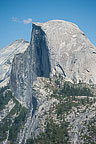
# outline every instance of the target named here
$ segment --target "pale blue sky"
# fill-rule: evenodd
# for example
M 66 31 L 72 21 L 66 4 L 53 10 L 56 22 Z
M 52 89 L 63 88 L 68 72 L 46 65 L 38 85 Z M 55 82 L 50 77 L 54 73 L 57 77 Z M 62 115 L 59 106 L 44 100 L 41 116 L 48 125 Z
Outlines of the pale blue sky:
M 32 22 L 38 22 L 45 22 L 49 20 L 56 19 L 62 19 L 68 21 L 70 21 L 78 25 L 80 29 L 84 32 L 90 41 L 96 46 L 96 0 L 0 0 L 0 48 L 7 46 L 7 45 L 16 40 L 20 38 L 30 41 L 31 31 L 32 30 Z M 31 23 L 31 18 L 32 20 L 32 21 Z

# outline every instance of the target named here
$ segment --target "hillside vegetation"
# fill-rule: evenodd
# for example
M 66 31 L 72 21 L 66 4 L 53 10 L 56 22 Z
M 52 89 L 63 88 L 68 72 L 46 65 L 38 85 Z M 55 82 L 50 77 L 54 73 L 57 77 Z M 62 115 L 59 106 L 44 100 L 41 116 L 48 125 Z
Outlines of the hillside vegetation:
M 50 79 L 44 79 L 43 81 L 45 84 L 45 89 L 48 90 L 52 91 L 51 95 L 49 91 L 48 96 L 50 99 L 53 98 L 57 99 L 59 102 L 58 104 L 54 103 L 53 104 L 49 111 L 49 114 L 45 112 L 44 114 L 47 115 L 47 118 L 45 122 L 44 128 L 44 132 L 41 132 L 39 136 L 36 138 L 31 138 L 27 140 L 26 144 L 65 144 L 75 142 L 80 142 L 85 144 L 89 143 L 91 144 L 95 144 L 96 140 L 96 117 L 95 113 L 96 107 L 96 99 L 93 88 L 89 85 L 84 83 L 73 84 L 70 82 L 65 81 L 63 77 L 59 76 L 60 77 L 54 76 L 54 78 Z M 44 116 L 43 115 L 40 119 L 40 120 L 43 119 Z

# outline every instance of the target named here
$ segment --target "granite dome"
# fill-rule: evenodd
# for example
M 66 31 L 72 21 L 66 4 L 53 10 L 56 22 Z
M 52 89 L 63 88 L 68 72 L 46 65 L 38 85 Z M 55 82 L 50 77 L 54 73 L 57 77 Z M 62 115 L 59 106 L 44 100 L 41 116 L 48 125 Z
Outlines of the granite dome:
M 37 78 L 38 77 L 47 77 L 47 78 L 56 74 L 60 74 L 64 75 L 65 79 L 72 82 L 77 83 L 80 81 L 88 83 L 92 83 L 96 84 L 96 49 L 87 38 L 85 35 L 75 24 L 61 20 L 53 20 L 45 23 L 33 23 L 31 38 L 30 45 L 27 49 L 24 54 L 20 54 L 14 57 L 13 64 L 12 62 L 11 78 L 10 82 L 13 90 L 18 99 L 24 102 L 24 104 L 29 105 L 32 98 L 32 87 L 33 83 Z

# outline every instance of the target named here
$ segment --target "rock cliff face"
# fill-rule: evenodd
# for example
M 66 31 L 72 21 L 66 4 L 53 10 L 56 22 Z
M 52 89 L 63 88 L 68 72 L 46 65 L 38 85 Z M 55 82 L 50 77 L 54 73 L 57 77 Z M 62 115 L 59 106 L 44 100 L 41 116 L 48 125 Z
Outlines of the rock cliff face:
M 4 48 L 0 50 L 0 87 L 4 85 L 6 85 L 6 84 L 9 80 L 9 78 L 11 70 L 12 62 L 15 54 L 21 53 L 25 53 L 24 52 L 27 48 L 29 46 L 29 42 L 26 41 L 22 39 L 18 39 L 20 40 L 17 40 L 11 44 Z
M 23 102 L 26 106 L 30 106 L 30 102 L 32 101 L 32 85 L 34 80 L 36 80 L 37 76 L 45 77 L 49 77 L 51 70 L 50 61 L 49 50 L 47 45 L 46 36 L 45 32 L 42 30 L 40 26 L 37 26 L 33 24 L 33 27 L 31 40 L 30 45 L 24 54 L 20 54 L 15 56 L 13 62 L 12 66 L 11 77 L 10 82 L 13 90 L 18 99 Z
M 50 57 L 51 71 L 54 69 L 55 69 L 61 73 L 65 73 L 66 78 L 76 82 L 79 82 L 79 80 L 89 83 L 90 79 L 93 83 L 96 83 L 95 74 L 95 70 L 96 62 L 95 53 L 96 49 L 89 41 L 85 35 L 75 24 L 68 22 L 57 20 L 53 20 L 43 24 L 37 23 L 33 24 L 37 26 L 37 27 L 41 27 L 41 28 L 44 32 L 46 36 L 47 45 L 49 52 Z
M 75 24 L 61 20 L 54 20 L 44 23 L 33 23 L 33 26 L 31 38 L 30 45 L 24 54 L 22 54 L 16 55 L 13 61 L 11 75 L 11 80 L 10 80 L 12 88 L 16 96 L 27 105 L 30 105 L 30 102 L 32 98 L 32 84 L 35 79 L 36 81 L 36 77 L 40 76 L 41 77 L 49 77 L 51 73 L 52 74 L 59 73 L 63 74 L 66 80 L 69 80 L 78 83 L 80 79 L 80 81 L 88 83 L 96 83 L 96 75 L 95 71 L 96 63 L 96 49 L 90 42 L 85 35 Z

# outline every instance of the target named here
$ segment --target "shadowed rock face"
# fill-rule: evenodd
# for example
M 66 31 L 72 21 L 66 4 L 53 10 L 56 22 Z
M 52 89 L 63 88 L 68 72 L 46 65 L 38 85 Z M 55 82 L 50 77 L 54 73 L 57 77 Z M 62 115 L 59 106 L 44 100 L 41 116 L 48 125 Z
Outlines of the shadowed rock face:
M 15 94 L 21 101 L 25 103 L 25 105 L 29 105 L 32 100 L 32 87 L 33 81 L 35 81 L 38 76 L 43 77 L 49 77 L 51 72 L 51 74 L 60 73 L 64 75 L 66 79 L 77 83 L 78 83 L 80 79 L 81 81 L 89 83 L 89 82 L 96 83 L 96 75 L 95 71 L 96 65 L 96 49 L 90 42 L 85 35 L 75 24 L 61 20 L 54 20 L 44 23 L 34 23 L 33 26 L 31 38 L 30 45 L 24 54 L 22 54 L 16 55 L 13 61 L 11 73 L 11 78 L 10 82 L 13 90 Z
M 51 70 L 50 61 L 49 51 L 46 39 L 46 35 L 44 31 L 42 30 L 40 26 L 37 26 L 33 24 L 33 29 L 32 33 L 31 44 L 30 48 L 32 52 L 31 54 L 32 56 L 32 68 L 34 72 L 37 76 L 43 77 L 47 77 L 48 78 L 50 74 Z
M 49 52 L 46 40 L 46 35 L 44 31 L 38 26 L 35 26 L 33 23 L 33 28 L 32 33 L 30 45 L 27 50 L 26 50 L 24 54 L 19 54 L 15 56 L 13 61 L 11 74 L 10 81 L 11 86 L 13 91 L 18 99 L 23 102 L 26 106 L 30 106 L 31 103 L 32 105 L 32 86 L 34 79 L 35 81 L 37 77 L 44 77 L 48 78 L 50 74 L 51 70 L 50 62 L 49 57 L 50 59 Z

